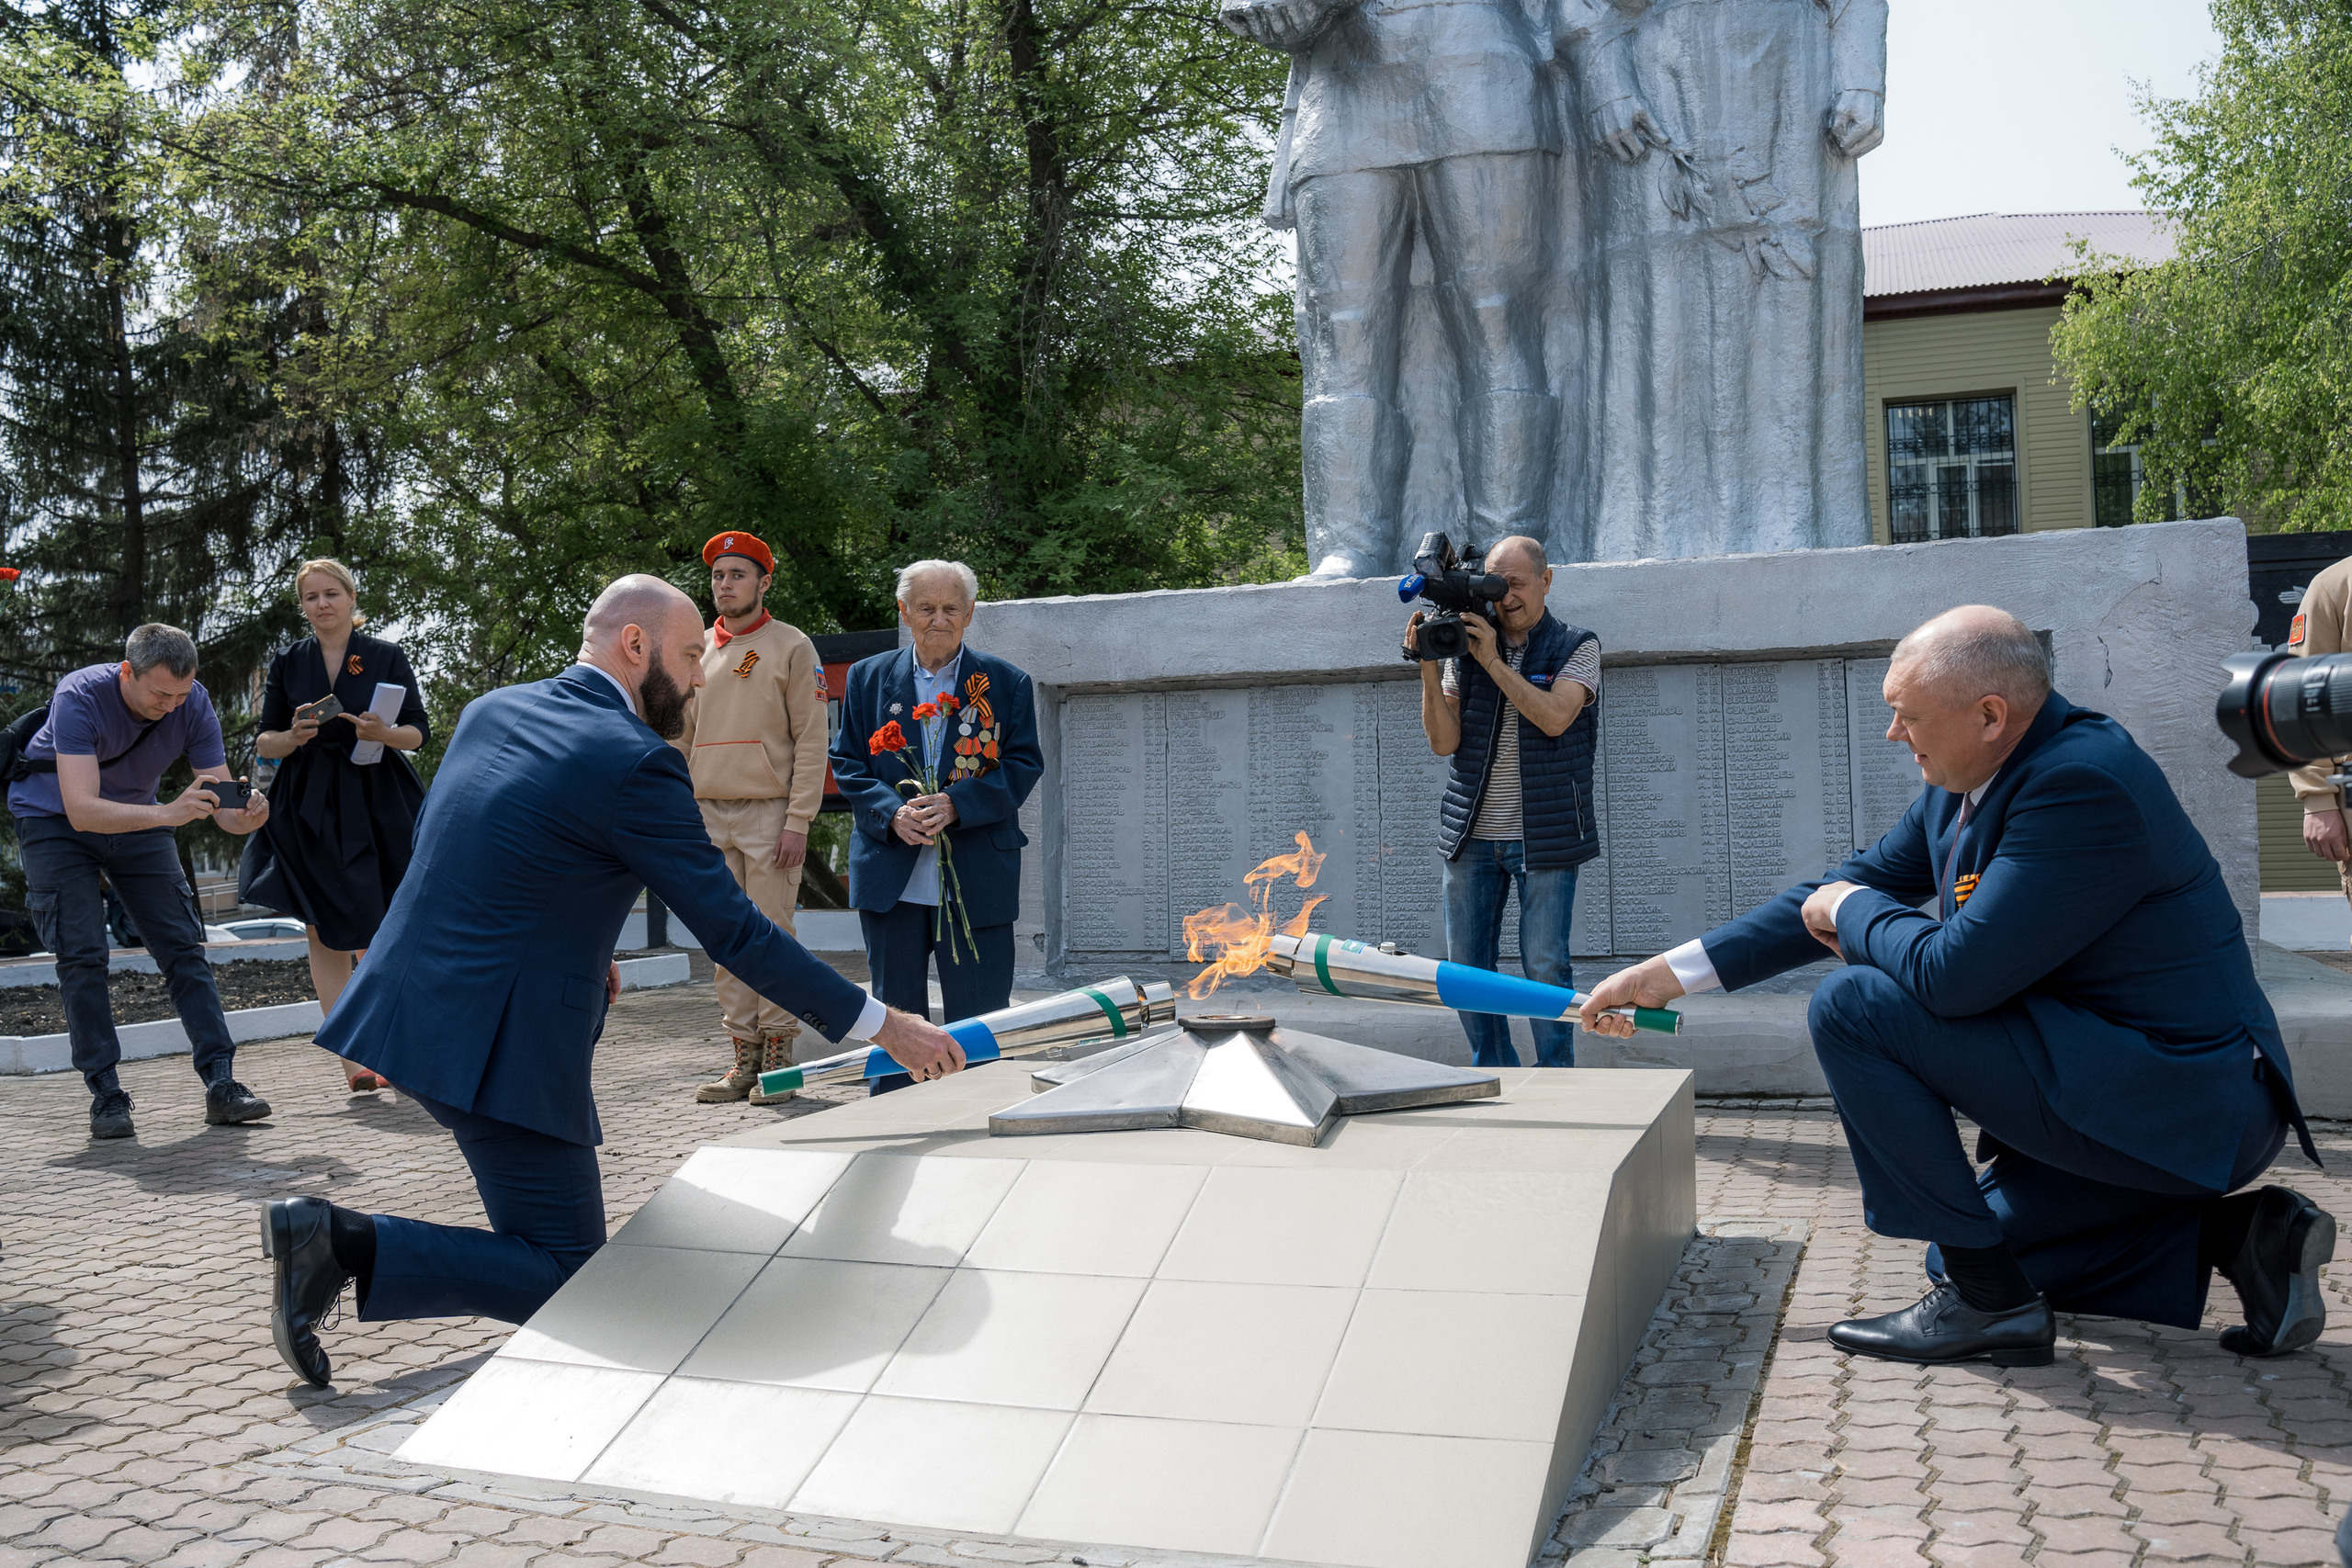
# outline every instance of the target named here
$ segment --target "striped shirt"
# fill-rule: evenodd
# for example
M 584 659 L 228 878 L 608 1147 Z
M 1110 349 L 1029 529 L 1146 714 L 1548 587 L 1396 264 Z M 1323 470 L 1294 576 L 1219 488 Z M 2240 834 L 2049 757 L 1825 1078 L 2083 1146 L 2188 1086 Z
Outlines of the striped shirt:
M 1488 840 L 1518 840 L 1523 838 L 1522 788 L 1521 777 L 1519 726 L 1515 723 L 1500 723 L 1492 767 L 1470 837 Z M 1600 676 L 1598 638 L 1588 638 L 1579 645 L 1559 673 L 1558 680 L 1574 680 L 1586 688 L 1589 697 L 1597 697 Z M 1504 640 L 1499 647 L 1505 665 L 1516 672 L 1523 658 L 1527 645 L 1523 639 L 1516 645 Z M 1460 699 L 1458 660 L 1449 660 L 1441 684 L 1446 696 Z

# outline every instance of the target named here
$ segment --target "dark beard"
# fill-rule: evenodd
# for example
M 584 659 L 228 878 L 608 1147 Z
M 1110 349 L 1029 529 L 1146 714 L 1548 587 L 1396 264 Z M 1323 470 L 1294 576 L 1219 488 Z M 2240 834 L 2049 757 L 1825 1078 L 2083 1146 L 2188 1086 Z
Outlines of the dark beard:
M 683 733 L 684 710 L 689 696 L 656 661 L 649 666 L 638 694 L 643 721 L 663 739 L 675 739 Z

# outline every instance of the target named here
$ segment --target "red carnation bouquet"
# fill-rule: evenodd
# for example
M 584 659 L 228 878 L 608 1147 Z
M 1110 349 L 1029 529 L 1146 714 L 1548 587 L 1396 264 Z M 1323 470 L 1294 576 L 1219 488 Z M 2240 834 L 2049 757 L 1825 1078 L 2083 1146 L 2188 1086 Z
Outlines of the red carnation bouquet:
M 959 928 L 967 955 L 977 959 L 977 951 L 958 880 L 953 864 L 951 840 L 944 829 L 935 839 L 943 897 L 934 908 L 934 942 L 944 946 L 950 962 L 956 962 L 955 940 Z M 869 754 L 877 757 L 885 753 L 896 754 L 910 774 L 895 786 L 911 797 L 941 793 L 934 769 L 924 759 L 924 752 L 913 747 L 897 721 L 892 719 L 869 738 Z M 915 719 L 928 725 L 956 712 L 959 705 L 952 694 L 944 694 L 935 702 L 918 705 L 911 713 Z

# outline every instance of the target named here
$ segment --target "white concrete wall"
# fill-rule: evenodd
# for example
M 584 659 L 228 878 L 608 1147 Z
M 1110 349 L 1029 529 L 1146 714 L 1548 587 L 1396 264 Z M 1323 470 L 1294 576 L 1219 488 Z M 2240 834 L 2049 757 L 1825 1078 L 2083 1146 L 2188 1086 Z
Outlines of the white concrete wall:
M 2225 655 L 2247 648 L 2254 625 L 2242 525 L 2222 519 L 1854 549 L 1558 567 L 1551 595 L 1554 607 L 1600 633 L 1606 663 L 1880 654 L 1920 621 L 1962 602 L 2005 606 L 2050 638 L 2059 689 L 2074 702 L 2113 715 L 2156 758 L 2219 860 L 2252 938 L 2258 917 L 2254 785 L 2225 772 L 2228 750 L 2211 716 Z M 998 602 L 982 605 L 970 641 L 1024 668 L 1039 684 L 1047 766 L 1040 814 L 1043 897 L 1023 908 L 1023 933 L 1034 938 L 1059 882 L 1058 699 L 1076 692 L 1357 680 L 1402 674 L 1397 641 L 1407 615 L 1392 579 Z

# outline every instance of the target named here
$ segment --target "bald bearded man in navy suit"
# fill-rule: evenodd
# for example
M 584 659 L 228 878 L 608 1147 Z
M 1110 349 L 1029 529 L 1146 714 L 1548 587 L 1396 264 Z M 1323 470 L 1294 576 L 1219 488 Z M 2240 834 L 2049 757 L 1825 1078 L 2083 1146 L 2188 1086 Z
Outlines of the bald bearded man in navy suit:
M 872 1039 L 920 1080 L 960 1068 L 962 1051 L 943 1029 L 883 1005 L 811 954 L 753 907 L 704 829 L 684 761 L 668 741 L 682 731 L 686 694 L 702 682 L 703 623 L 688 597 L 657 578 L 633 575 L 606 587 L 588 614 L 578 662 L 553 679 L 492 693 L 468 705 L 433 784 L 410 867 L 370 951 L 316 1043 L 385 1077 L 454 1135 L 472 1171 L 491 1227 L 488 1231 L 355 1212 L 310 1196 L 264 1205 L 263 1250 L 274 1261 L 272 1328 L 281 1357 L 307 1382 L 324 1387 L 331 1370 L 315 1328 L 345 1283 L 356 1279 L 361 1321 L 472 1314 L 524 1323 L 605 1241 L 595 1147 L 603 1139 L 589 1081 L 594 1046 L 618 984 L 613 948 L 641 887 L 650 887 L 695 934 L 713 959 L 829 1040 Z
M 2022 623 L 1995 608 L 1967 605 L 1929 621 L 1897 646 L 1885 682 L 1891 739 L 1909 746 L 1928 786 L 1880 843 L 1822 881 L 1795 888 L 1679 949 L 1611 976 L 1583 1008 L 1584 1027 L 1623 1036 L 1602 1009 L 1747 985 L 1833 953 L 1846 961 L 1814 993 L 1809 1027 L 1848 1136 L 1872 1231 L 1927 1241 L 1931 1291 L 1909 1309 L 1833 1325 L 1830 1340 L 1850 1352 L 1902 1360 L 2047 1364 L 2055 1340 L 2053 1309 L 2197 1327 L 2214 1270 L 2235 1287 L 2246 1321 L 2223 1332 L 2223 1348 L 2249 1356 L 2276 1356 L 2312 1342 L 2325 1325 L 2318 1272 L 2334 1252 L 2335 1221 L 2291 1189 L 2235 1192 L 2271 1164 L 2291 1131 L 2316 1165 L 2272 1009 L 2256 983 L 2242 925 L 2214 860 L 2158 767 L 2120 725 L 2051 691 L 2047 653 Z M 1983 1129 L 1974 1169 L 1954 1125 L 1955 1110 Z

